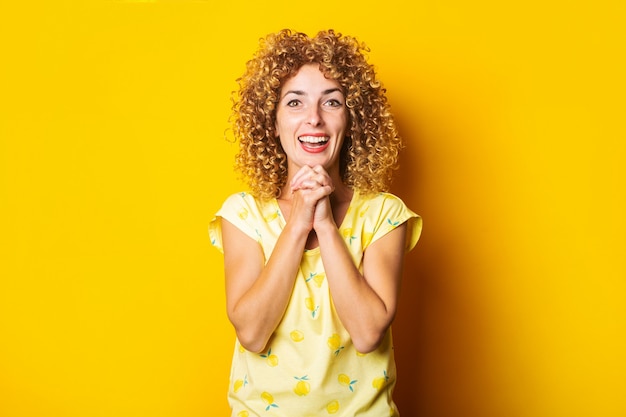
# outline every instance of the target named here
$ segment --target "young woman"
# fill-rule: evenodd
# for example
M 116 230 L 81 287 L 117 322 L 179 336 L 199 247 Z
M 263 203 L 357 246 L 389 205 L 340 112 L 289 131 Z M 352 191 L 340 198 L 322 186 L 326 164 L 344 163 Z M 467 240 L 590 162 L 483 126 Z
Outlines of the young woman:
M 402 146 L 382 87 L 364 54 L 365 47 L 353 38 L 325 30 L 313 37 L 285 30 L 265 37 L 243 76 L 233 109 L 233 129 L 241 147 L 235 164 L 250 186 L 250 191 L 229 196 L 209 226 L 212 243 L 224 253 L 228 317 L 236 330 L 237 340 L 233 359 L 229 397 L 233 416 L 398 416 L 392 395 L 396 375 L 390 327 L 396 311 L 404 254 L 416 245 L 421 229 L 421 219 L 387 190 Z

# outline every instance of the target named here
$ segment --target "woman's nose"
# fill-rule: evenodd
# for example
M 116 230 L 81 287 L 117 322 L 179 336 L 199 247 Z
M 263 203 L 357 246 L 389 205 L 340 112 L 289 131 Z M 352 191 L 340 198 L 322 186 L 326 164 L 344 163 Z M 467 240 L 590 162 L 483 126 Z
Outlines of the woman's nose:
M 316 106 L 311 106 L 307 115 L 307 123 L 313 126 L 317 126 L 321 124 L 322 123 L 322 119 L 320 109 Z

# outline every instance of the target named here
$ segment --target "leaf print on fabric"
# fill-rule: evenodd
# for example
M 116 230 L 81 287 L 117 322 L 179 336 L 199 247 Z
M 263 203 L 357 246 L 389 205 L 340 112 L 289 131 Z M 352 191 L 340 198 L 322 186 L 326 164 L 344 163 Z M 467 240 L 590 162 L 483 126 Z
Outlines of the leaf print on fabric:
M 234 393 L 236 393 L 242 388 L 246 386 L 247 386 L 248 382 L 247 379 L 247 375 L 245 375 L 243 380 L 241 379 L 239 379 L 234 382 L 233 389 Z
M 353 232 L 351 228 L 345 228 L 347 229 L 342 229 L 340 232 L 343 237 L 347 240 L 349 244 L 352 244 L 353 240 L 357 238 L 354 234 L 353 236 Z
M 389 218 L 387 218 L 387 223 L 393 227 L 397 227 L 399 225 L 400 221 L 395 221 L 395 222 L 393 221 Z
M 319 305 L 316 306 L 314 303 L 313 299 L 309 297 L 308 296 L 305 300 L 305 304 L 306 308 L 310 311 L 313 318 L 315 318 L 318 310 L 319 310 Z
M 260 357 L 264 358 L 267 360 L 267 364 L 272 367 L 273 367 L 277 366 L 279 362 L 278 357 L 277 355 L 270 353 L 272 352 L 271 347 L 266 354 L 260 354 Z
M 265 409 L 267 411 L 269 411 L 271 407 L 278 408 L 278 404 L 274 403 L 274 399 L 272 395 L 268 392 L 264 392 L 261 394 L 261 398 L 267 405 Z
M 339 383 L 343 385 L 348 387 L 351 392 L 354 392 L 354 384 L 358 382 L 357 380 L 351 380 L 350 377 L 345 374 L 339 374 L 338 379 Z
M 306 374 L 305 376 L 299 377 L 293 377 L 298 381 L 295 386 L 293 390 L 296 395 L 300 396 L 304 396 L 310 393 L 310 384 L 308 381 L 308 377 Z
M 344 349 L 344 346 L 341 346 L 341 340 L 339 335 L 335 333 L 330 337 L 328 339 L 327 344 L 330 349 L 334 352 L 335 356 L 338 356 L 340 352 Z
M 321 287 L 323 281 L 325 277 L 325 273 L 323 273 L 311 272 L 310 274 L 309 272 L 309 277 L 304 281 L 308 282 L 312 280 L 318 288 Z
M 387 370 L 383 371 L 383 375 L 384 376 L 375 378 L 372 382 L 372 387 L 378 390 L 379 391 L 384 387 L 385 383 L 389 380 L 389 376 L 388 376 L 386 371 Z

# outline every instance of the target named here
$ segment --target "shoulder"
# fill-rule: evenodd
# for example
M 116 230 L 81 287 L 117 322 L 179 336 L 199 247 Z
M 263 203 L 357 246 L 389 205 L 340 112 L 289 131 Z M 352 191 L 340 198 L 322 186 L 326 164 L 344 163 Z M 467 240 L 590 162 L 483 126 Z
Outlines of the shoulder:
M 257 205 L 257 200 L 252 194 L 248 192 L 243 191 L 241 192 L 234 193 L 230 195 L 225 199 L 222 207 L 233 207 L 244 206 Z
M 368 219 L 366 221 L 374 226 L 374 240 L 381 237 L 402 224 L 407 223 L 407 249 L 413 248 L 419 238 L 422 228 L 422 221 L 421 217 L 411 210 L 400 197 L 388 192 L 382 192 L 378 193 L 365 195 L 358 195 L 356 202 L 361 214 Z
M 249 192 L 242 191 L 244 192 L 239 192 L 229 195 L 224 201 L 217 215 L 228 219 L 230 216 L 235 215 L 239 216 L 244 221 L 248 214 L 257 213 L 262 212 L 267 205 L 267 201 L 259 199 Z
M 230 195 L 225 199 L 221 207 L 214 216 L 209 225 L 209 232 L 212 243 L 221 250 L 222 242 L 222 219 L 226 220 L 255 240 L 258 238 L 258 234 L 257 229 L 263 220 L 263 208 L 266 204 L 248 192 L 239 192 Z
M 407 207 L 401 198 L 395 195 L 387 192 L 383 192 L 368 194 L 362 194 L 355 190 L 355 205 L 363 206 L 367 206 L 373 209 L 383 210 L 396 209 L 406 209 Z

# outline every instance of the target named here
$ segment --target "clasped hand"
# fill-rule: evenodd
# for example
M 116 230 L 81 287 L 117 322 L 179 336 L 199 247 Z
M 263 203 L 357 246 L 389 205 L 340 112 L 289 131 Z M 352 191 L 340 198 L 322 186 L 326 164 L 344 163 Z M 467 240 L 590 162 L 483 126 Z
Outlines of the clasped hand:
M 314 167 L 304 166 L 296 173 L 291 181 L 290 186 L 293 197 L 292 202 L 292 218 L 296 221 L 302 221 L 306 223 L 309 230 L 314 229 L 328 222 L 334 223 L 334 219 L 329 197 L 335 189 L 332 180 L 327 172 L 320 164 Z

